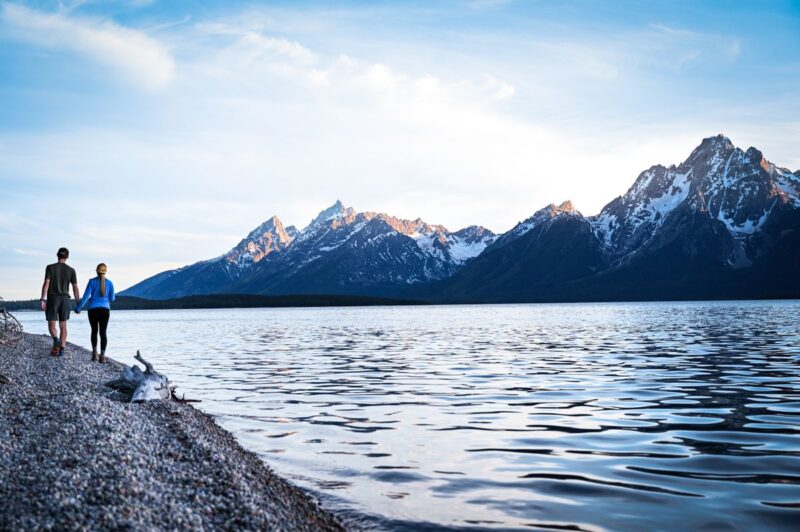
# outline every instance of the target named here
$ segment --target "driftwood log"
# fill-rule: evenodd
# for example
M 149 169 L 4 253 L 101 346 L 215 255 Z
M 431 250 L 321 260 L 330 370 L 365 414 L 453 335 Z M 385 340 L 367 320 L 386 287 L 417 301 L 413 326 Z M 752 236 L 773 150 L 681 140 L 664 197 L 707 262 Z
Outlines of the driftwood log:
M 5 309 L 3 298 L 0 296 L 0 346 L 13 346 L 17 344 L 22 337 L 23 328 L 19 321 Z M 11 378 L 0 373 L 0 384 L 12 384 Z
M 155 400 L 167 400 L 171 399 L 183 403 L 190 403 L 201 402 L 200 400 L 188 399 L 183 396 L 179 398 L 175 392 L 176 386 L 171 384 L 166 376 L 154 370 L 152 364 L 145 360 L 138 351 L 134 358 L 145 366 L 145 372 L 135 365 L 130 367 L 124 366 L 122 376 L 117 379 L 107 382 L 105 385 L 131 395 L 131 402 L 141 402 Z
M 173 391 L 166 376 L 154 370 L 152 364 L 146 361 L 138 350 L 135 359 L 145 366 L 144 372 L 136 364 L 129 367 L 125 366 L 120 378 L 107 382 L 107 386 L 131 395 L 131 402 L 141 402 L 155 400 L 167 400 L 172 398 Z
M 22 337 L 23 327 L 17 319 L 5 309 L 2 298 L 0 298 L 0 345 L 12 346 L 17 344 Z

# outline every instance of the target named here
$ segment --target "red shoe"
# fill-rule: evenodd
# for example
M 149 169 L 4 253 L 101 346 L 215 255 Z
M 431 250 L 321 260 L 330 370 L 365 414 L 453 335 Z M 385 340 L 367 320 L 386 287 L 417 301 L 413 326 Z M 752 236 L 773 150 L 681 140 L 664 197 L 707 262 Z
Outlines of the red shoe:
M 59 356 L 60 350 L 61 350 L 60 346 L 53 346 L 53 348 L 51 350 L 50 355 L 55 357 Z

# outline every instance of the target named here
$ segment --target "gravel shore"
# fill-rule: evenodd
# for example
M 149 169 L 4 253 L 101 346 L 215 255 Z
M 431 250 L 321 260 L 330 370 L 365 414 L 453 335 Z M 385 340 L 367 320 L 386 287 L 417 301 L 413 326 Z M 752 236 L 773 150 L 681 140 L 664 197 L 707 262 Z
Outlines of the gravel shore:
M 272 473 L 255 455 L 241 448 L 232 436 L 213 422 L 212 418 L 188 405 L 161 401 L 142 404 L 126 404 L 120 394 L 102 385 L 120 374 L 121 365 L 113 360 L 104 365 L 91 362 L 88 350 L 69 344 L 64 358 L 49 357 L 50 337 L 26 334 L 16 347 L 0 347 L 0 373 L 13 379 L 10 384 L 0 383 L 0 530 L 79 529 L 149 530 L 158 529 L 343 531 L 341 521 L 318 506 L 309 496 Z

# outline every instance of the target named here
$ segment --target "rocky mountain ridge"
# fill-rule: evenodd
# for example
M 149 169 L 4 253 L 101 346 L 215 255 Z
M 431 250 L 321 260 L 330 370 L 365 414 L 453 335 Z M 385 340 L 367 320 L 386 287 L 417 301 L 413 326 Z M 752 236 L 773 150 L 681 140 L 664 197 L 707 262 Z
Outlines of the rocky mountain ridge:
M 728 138 L 719 135 L 704 139 L 683 164 L 667 167 L 656 165 L 642 173 L 626 194 L 617 198 L 604 207 L 600 214 L 590 219 L 598 236 L 612 256 L 619 259 L 641 248 L 664 223 L 670 213 L 679 208 L 691 208 L 723 223 L 732 237 L 745 242 L 761 229 L 774 209 L 800 208 L 800 180 L 797 175 L 766 160 L 760 151 L 752 147 L 745 151 L 735 147 Z M 746 265 L 747 261 L 733 261 L 740 265 Z
M 481 252 L 496 239 L 494 233 L 483 227 L 473 225 L 452 233 L 442 225 L 429 224 L 420 219 L 408 220 L 377 212 L 358 212 L 337 200 L 333 205 L 323 210 L 301 232 L 292 227 L 285 228 L 275 215 L 253 230 L 236 246 L 221 256 L 153 276 L 124 291 L 125 295 L 159 299 L 223 292 L 263 294 L 280 293 L 313 293 L 317 289 L 327 293 L 358 293 L 362 285 L 392 292 L 392 287 L 445 279 Z
M 656 165 L 642 172 L 625 194 L 612 200 L 597 215 L 585 217 L 569 201 L 544 207 L 500 236 L 478 225 L 451 232 L 443 226 L 370 211 L 358 212 L 338 201 L 323 211 L 302 231 L 285 227 L 273 216 L 221 257 L 156 275 L 127 290 L 125 294 L 158 299 L 208 293 L 290 294 L 346 294 L 474 301 L 558 299 L 569 293 L 573 299 L 637 298 L 636 294 L 674 294 L 684 297 L 708 292 L 709 297 L 734 296 L 741 291 L 734 280 L 771 286 L 784 275 L 791 279 L 771 290 L 778 295 L 794 290 L 800 267 L 793 242 L 800 236 L 800 171 L 793 172 L 769 162 L 758 149 L 740 150 L 723 134 L 704 139 L 682 164 L 668 166 Z
M 784 247 L 792 248 L 788 241 L 800 232 L 797 221 L 800 216 L 800 172 L 793 173 L 770 162 L 755 147 L 744 151 L 736 147 L 723 135 L 705 138 L 683 163 L 666 167 L 658 164 L 641 173 L 626 193 L 607 204 L 598 215 L 585 217 L 566 202 L 560 206 L 549 205 L 501 236 L 479 257 L 436 291 L 443 297 L 458 299 L 557 299 L 561 294 L 572 293 L 576 297 L 610 299 L 617 297 L 635 298 L 659 284 L 668 283 L 679 297 L 690 297 L 689 288 L 699 294 L 706 287 L 717 286 L 723 279 L 746 278 L 749 270 L 759 270 L 758 262 Z M 563 252 L 550 258 L 541 246 L 555 234 L 560 236 L 547 247 L 560 246 Z M 728 293 L 735 298 L 738 289 L 734 286 L 713 289 L 714 297 Z M 800 269 L 800 262 L 774 265 L 779 271 Z M 582 268 L 575 268 L 571 261 L 581 261 Z M 562 274 L 554 281 L 553 270 Z

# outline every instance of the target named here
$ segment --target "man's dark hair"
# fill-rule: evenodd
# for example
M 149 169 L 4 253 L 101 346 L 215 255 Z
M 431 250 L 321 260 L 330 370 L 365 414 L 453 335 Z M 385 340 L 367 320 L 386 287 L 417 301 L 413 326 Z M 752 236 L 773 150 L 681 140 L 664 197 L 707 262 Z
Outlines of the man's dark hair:
M 60 259 L 65 259 L 69 257 L 69 250 L 64 247 L 60 247 L 57 253 L 57 257 Z

